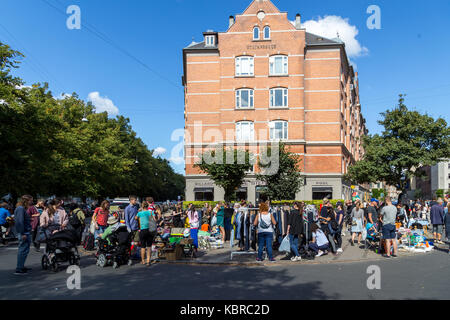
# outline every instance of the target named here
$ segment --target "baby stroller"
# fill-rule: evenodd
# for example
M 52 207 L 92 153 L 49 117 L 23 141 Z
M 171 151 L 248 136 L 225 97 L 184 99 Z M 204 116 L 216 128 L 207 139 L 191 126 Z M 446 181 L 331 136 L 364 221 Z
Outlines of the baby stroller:
M 80 265 L 80 256 L 77 249 L 77 244 L 79 239 L 76 233 L 72 230 L 63 230 L 47 237 L 45 242 L 46 244 L 45 254 L 42 256 L 41 265 L 43 270 L 47 270 L 51 268 L 52 271 L 57 272 L 59 267 L 60 263 L 69 262 L 70 265 Z
M 369 227 L 367 231 L 367 234 L 365 242 L 365 247 L 366 251 L 368 249 L 375 251 L 376 253 L 380 253 L 381 248 L 380 247 L 380 233 L 372 229 L 369 224 Z
M 8 217 L 6 218 L 6 222 L 4 225 L 0 226 L 0 240 L 4 245 L 8 244 L 8 242 L 17 240 L 16 236 L 14 234 L 14 218 L 12 217 Z
M 126 226 L 121 226 L 105 239 L 98 238 L 98 250 L 96 254 L 97 260 L 96 264 L 100 267 L 104 267 L 112 263 L 113 268 L 116 269 L 121 265 L 128 264 L 130 267 L 132 263 L 131 256 L 131 251 L 132 233 L 129 233 Z

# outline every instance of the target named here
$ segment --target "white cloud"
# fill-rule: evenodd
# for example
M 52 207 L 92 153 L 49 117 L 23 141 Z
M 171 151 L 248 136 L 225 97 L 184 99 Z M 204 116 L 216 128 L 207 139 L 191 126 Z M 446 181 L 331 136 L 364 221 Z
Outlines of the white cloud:
M 165 148 L 161 147 L 157 147 L 154 151 L 153 154 L 154 156 L 158 156 L 163 154 L 166 153 L 167 150 Z
M 18 86 L 16 84 L 15 89 L 21 90 L 27 88 L 25 89 L 30 89 L 33 87 L 31 86 L 22 85 Z
M 337 34 L 339 34 L 339 38 L 345 43 L 347 55 L 351 58 L 356 58 L 368 54 L 369 51 L 367 47 L 362 46 L 356 38 L 359 32 L 356 26 L 350 24 L 348 18 L 343 18 L 339 16 L 331 15 L 323 17 L 323 18 L 319 16 L 317 20 L 309 20 L 304 22 L 302 26 L 307 32 L 325 37 L 325 38 L 332 39 L 337 38 Z
M 119 110 L 109 98 L 100 96 L 99 92 L 90 92 L 88 96 L 88 101 L 91 101 L 92 103 L 95 107 L 97 113 L 101 113 L 106 111 L 109 115 L 118 115 L 119 111 Z
M 1 99 L 0 100 L 0 104 L 4 104 L 8 105 L 8 104 L 5 100 Z

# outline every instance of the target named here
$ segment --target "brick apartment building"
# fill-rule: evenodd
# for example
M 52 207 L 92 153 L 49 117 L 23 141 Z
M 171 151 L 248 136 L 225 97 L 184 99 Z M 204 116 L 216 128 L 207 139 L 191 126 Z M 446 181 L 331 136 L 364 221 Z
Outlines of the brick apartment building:
M 204 173 L 193 167 L 198 155 L 211 147 L 224 145 L 248 149 L 257 156 L 261 150 L 260 144 L 276 140 L 284 141 L 291 151 L 301 156 L 301 169 L 305 177 L 305 185 L 295 199 L 321 199 L 326 196 L 334 198 L 350 198 L 352 191 L 342 178 L 350 164 L 360 159 L 363 151 L 359 137 L 367 133 L 359 99 L 358 76 L 349 64 L 344 44 L 339 38 L 331 40 L 307 32 L 301 25 L 301 17 L 299 13 L 292 24 L 286 12 L 280 12 L 270 0 L 254 0 L 243 13 L 229 18 L 229 29 L 224 32 L 207 31 L 203 33 L 204 41 L 200 43 L 193 42 L 183 50 L 185 101 L 185 128 L 186 200 L 223 200 L 224 191 L 215 185 Z M 261 186 L 255 179 L 256 165 L 254 170 L 248 173 L 244 184 L 238 191 L 238 197 L 256 203 Z

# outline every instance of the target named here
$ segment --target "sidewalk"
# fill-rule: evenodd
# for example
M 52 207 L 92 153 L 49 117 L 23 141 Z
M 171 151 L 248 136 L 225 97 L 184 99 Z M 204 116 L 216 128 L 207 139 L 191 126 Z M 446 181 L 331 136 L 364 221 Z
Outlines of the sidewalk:
M 229 242 L 224 243 L 226 248 L 206 251 L 199 250 L 197 258 L 192 260 L 185 260 L 169 261 L 161 260 L 160 263 L 175 264 L 213 265 L 249 266 L 273 266 L 301 264 L 321 264 L 344 263 L 360 262 L 382 260 L 387 260 L 381 254 L 377 254 L 371 250 L 365 250 L 364 242 L 359 245 L 351 246 L 349 240 L 352 238 L 347 233 L 343 240 L 342 246 L 343 252 L 335 255 L 330 252 L 328 255 L 317 257 L 313 260 L 304 260 L 297 262 L 293 262 L 289 260 L 279 260 L 285 257 L 285 254 L 274 251 L 274 257 L 277 262 L 269 262 L 267 259 L 262 262 L 256 262 L 256 253 L 252 249 L 250 254 L 237 254 L 233 255 L 233 260 L 231 260 L 231 252 L 239 249 L 235 246 L 233 251 L 229 246 Z M 412 253 L 405 251 L 399 250 L 398 254 L 398 258 L 390 258 L 393 259 L 400 259 L 403 257 L 419 255 L 424 256 L 430 253 Z M 449 247 L 446 245 L 438 245 L 437 250 L 445 250 Z

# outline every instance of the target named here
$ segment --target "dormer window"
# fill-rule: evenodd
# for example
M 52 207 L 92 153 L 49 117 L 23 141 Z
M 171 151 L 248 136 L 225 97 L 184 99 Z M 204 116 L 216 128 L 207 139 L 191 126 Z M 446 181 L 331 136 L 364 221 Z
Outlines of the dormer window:
M 268 26 L 267 25 L 264 29 L 264 40 L 270 40 L 270 27 Z
M 213 35 L 209 35 L 205 36 L 205 46 L 215 46 L 215 36 Z
M 259 40 L 260 38 L 260 31 L 259 27 L 255 27 L 253 30 L 253 40 Z

